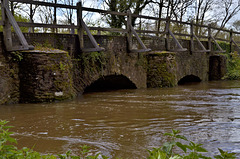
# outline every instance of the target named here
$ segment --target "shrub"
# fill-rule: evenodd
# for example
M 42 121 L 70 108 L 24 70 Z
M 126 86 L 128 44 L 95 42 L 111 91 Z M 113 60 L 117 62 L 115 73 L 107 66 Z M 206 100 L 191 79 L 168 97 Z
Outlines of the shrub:
M 163 144 L 164 145 L 158 148 L 153 148 L 153 150 L 148 150 L 149 154 L 149 157 L 146 159 L 202 159 L 211 159 L 211 157 L 204 156 L 202 153 L 204 152 L 208 152 L 205 148 L 201 147 L 203 146 L 202 144 L 198 144 L 188 140 L 185 136 L 179 135 L 180 131 L 178 130 L 174 130 L 173 128 L 172 133 L 165 133 L 164 135 L 170 136 L 170 142 L 167 142 Z M 219 149 L 220 153 L 221 154 L 213 157 L 216 159 L 234 159 L 236 158 L 235 153 L 230 153 L 221 149 Z M 183 151 L 183 155 L 178 154 L 174 153 L 174 148 L 177 147 Z M 184 140 L 189 142 L 188 145 L 182 144 L 183 143 L 177 141 L 177 139 Z
M 223 78 L 231 80 L 236 80 L 240 79 L 240 55 L 236 52 L 234 52 L 230 54 L 230 57 L 228 57 L 228 62 L 227 69 L 228 67 L 228 72 L 226 76 L 226 77 Z

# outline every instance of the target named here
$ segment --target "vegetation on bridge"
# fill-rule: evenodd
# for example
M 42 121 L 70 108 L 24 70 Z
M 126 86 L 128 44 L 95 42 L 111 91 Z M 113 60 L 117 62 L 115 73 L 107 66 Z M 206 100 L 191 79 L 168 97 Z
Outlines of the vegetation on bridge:
M 233 52 L 233 53 L 226 54 L 228 59 L 227 67 L 228 69 L 227 75 L 223 78 L 225 79 L 232 80 L 239 80 L 240 78 L 240 56 L 237 52 Z
M 225 53 L 222 53 L 223 56 L 224 54 L 227 58 L 227 73 L 223 79 L 232 80 L 239 80 L 240 78 L 240 55 L 237 51 L 231 52 L 231 47 L 229 43 L 223 42 L 218 42 L 218 43 L 223 50 L 225 50 Z M 217 51 L 217 48 L 214 44 L 214 50 Z
M 63 159 L 95 159 L 100 158 L 105 159 L 110 158 L 99 153 L 92 156 L 88 155 L 89 151 L 89 146 L 82 146 L 80 153 L 82 155 L 76 156 L 72 155 L 70 150 L 65 154 L 58 154 L 57 156 L 53 155 L 43 155 L 38 152 L 34 151 L 31 149 L 25 147 L 20 149 L 13 145 L 17 143 L 16 139 L 10 136 L 14 133 L 8 130 L 13 126 L 7 126 L 8 121 L 0 120 L 0 158 L 5 159 L 54 159 L 58 158 Z M 199 158 L 207 159 L 211 159 L 211 157 L 207 157 L 202 154 L 207 151 L 203 146 L 202 144 L 198 144 L 188 140 L 185 136 L 179 135 L 180 131 L 176 130 L 172 130 L 172 132 L 163 134 L 170 137 L 170 142 L 165 142 L 162 147 L 157 148 L 153 148 L 153 150 L 148 150 L 149 154 L 148 159 L 201 159 Z M 219 148 L 220 155 L 213 156 L 216 159 L 236 159 L 235 153 L 230 153 Z M 183 152 L 183 154 L 178 154 L 174 151 L 178 146 Z M 183 140 L 190 143 L 188 143 L 188 146 L 177 140 Z

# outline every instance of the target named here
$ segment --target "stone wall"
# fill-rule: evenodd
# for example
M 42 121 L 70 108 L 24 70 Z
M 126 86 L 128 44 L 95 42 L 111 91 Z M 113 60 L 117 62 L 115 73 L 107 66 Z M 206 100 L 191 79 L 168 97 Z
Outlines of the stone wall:
M 3 104 L 9 104 L 18 103 L 19 101 L 19 82 L 18 73 L 19 69 L 18 65 L 19 59 L 18 54 L 16 53 L 7 54 L 4 49 L 3 42 L 3 37 L 1 32 L 0 37 L 0 81 L 0 105 Z
M 38 46 L 49 47 L 66 51 L 68 52 L 70 56 L 73 56 L 79 52 L 79 43 L 77 35 L 67 34 L 61 34 L 43 33 L 24 33 L 24 35 L 29 44 L 34 46 Z M 17 36 L 13 34 L 14 44 L 19 44 Z
M 67 52 L 58 50 L 48 50 L 42 49 L 45 51 L 37 50 L 22 52 L 23 58 L 19 65 L 20 71 L 19 78 L 20 76 L 20 102 L 24 103 L 49 102 L 61 100 L 70 99 L 75 96 L 75 92 L 73 88 L 72 67 L 71 58 L 69 57 Z
M 12 104 L 22 102 L 43 102 L 59 100 L 69 99 L 73 97 L 76 93 L 73 88 L 72 71 L 71 59 L 66 52 L 62 53 L 57 52 L 50 54 L 33 52 L 29 53 L 15 52 L 7 52 L 4 48 L 3 40 L 3 36 L 4 35 L 0 34 L 0 97 L 0 104 Z M 37 38 L 43 40 L 42 36 Z
M 176 53 L 166 52 L 151 52 L 148 56 L 148 60 L 147 79 L 147 86 L 148 88 L 167 87 L 172 87 L 177 85 L 177 72 L 176 57 L 175 59 Z

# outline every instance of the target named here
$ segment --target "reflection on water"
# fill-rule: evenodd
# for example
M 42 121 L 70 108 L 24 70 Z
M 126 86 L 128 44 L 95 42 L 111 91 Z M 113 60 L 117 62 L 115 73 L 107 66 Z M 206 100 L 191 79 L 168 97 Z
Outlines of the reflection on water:
M 185 85 L 172 88 L 152 89 L 124 90 L 93 93 L 86 94 L 76 100 L 67 102 L 47 104 L 25 104 L 0 106 L 0 119 L 5 119 L 11 121 L 10 125 L 14 125 L 15 137 L 18 137 L 19 146 L 34 147 L 34 150 L 44 153 L 63 153 L 71 149 L 75 154 L 79 154 L 79 146 L 86 144 L 92 147 L 94 152 L 101 152 L 105 155 L 113 157 L 134 158 L 144 158 L 147 154 L 146 149 L 159 146 L 167 140 L 162 133 L 169 132 L 172 128 L 181 130 L 185 136 L 196 142 L 204 144 L 204 147 L 211 151 L 210 155 L 215 155 L 217 151 L 217 147 L 240 154 L 240 81 L 224 81 L 222 82 L 212 82 L 189 85 Z

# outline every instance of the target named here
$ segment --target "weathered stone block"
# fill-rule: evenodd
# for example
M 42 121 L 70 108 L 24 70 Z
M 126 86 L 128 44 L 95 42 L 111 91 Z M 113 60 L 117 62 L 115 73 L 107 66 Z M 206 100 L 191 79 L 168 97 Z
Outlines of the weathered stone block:
M 176 70 L 177 72 L 175 57 L 175 53 L 167 52 L 151 52 L 148 57 L 148 61 L 147 78 L 147 86 L 148 88 L 167 87 L 172 87 L 177 85 Z
M 20 101 L 25 103 L 26 102 L 50 102 L 60 100 L 70 99 L 74 97 L 75 93 L 73 88 L 72 71 L 71 72 L 72 67 L 71 58 L 69 57 L 67 52 L 58 50 L 46 50 L 36 50 L 23 52 L 23 59 L 20 64 Z

